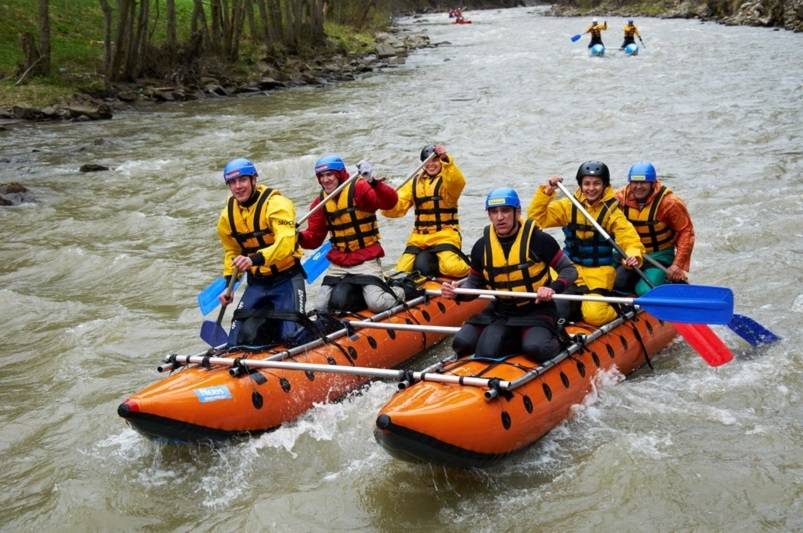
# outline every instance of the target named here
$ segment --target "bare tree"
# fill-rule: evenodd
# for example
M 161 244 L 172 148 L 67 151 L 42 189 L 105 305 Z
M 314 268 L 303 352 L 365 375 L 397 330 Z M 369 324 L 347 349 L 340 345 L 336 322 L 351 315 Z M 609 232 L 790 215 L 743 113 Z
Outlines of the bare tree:
M 166 44 L 171 63 L 173 63 L 175 59 L 177 43 L 176 20 L 176 7 L 175 0 L 166 0 Z
M 102 12 L 103 12 L 103 29 L 104 51 L 104 57 L 103 66 L 104 78 L 107 85 L 111 81 L 112 55 L 112 44 L 111 40 L 112 26 L 112 9 L 107 0 L 99 0 Z

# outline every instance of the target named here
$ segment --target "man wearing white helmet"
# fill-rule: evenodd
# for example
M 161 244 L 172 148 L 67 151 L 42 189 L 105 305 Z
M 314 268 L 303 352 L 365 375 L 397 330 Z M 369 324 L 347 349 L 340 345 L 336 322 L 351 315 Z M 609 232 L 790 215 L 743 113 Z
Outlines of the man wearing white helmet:
M 598 20 L 595 16 L 592 20 L 591 25 L 587 28 L 584 34 L 590 33 L 591 39 L 589 43 L 588 48 L 590 48 L 597 44 L 604 45 L 601 38 L 601 32 L 607 30 L 607 20 L 601 24 L 598 23 Z

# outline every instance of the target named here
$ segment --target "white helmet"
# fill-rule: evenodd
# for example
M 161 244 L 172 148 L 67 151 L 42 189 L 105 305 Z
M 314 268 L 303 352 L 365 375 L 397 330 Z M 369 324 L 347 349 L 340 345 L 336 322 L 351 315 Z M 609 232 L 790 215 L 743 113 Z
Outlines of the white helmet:
M 596 18 L 592 18 L 592 23 L 597 23 L 598 21 L 598 19 Z

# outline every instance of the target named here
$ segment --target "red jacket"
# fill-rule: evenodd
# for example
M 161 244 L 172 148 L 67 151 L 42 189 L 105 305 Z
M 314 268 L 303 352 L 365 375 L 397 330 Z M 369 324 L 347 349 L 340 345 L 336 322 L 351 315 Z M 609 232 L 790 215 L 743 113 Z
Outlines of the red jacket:
M 372 212 L 382 209 L 390 209 L 395 206 L 398 200 L 398 195 L 395 189 L 383 182 L 377 181 L 373 186 L 360 177 L 355 183 L 354 200 L 357 208 L 363 211 Z M 326 256 L 333 264 L 344 267 L 356 266 L 366 261 L 383 257 L 385 252 L 378 241 L 368 247 L 349 252 L 345 252 L 332 248 Z M 298 233 L 298 241 L 302 248 L 309 249 L 316 249 L 322 244 L 328 233 L 324 212 L 322 208 L 313 214 L 307 221 L 307 229 Z M 320 197 L 316 197 L 310 205 L 310 209 L 315 208 L 321 201 Z

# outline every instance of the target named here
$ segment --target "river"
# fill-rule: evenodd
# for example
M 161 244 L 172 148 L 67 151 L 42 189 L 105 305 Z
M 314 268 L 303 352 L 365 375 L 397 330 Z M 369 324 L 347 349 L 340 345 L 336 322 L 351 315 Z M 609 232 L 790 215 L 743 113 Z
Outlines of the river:
M 634 59 L 617 53 L 623 19 L 609 16 L 608 57 L 588 58 L 585 40 L 572 44 L 568 37 L 585 29 L 587 19 L 541 17 L 536 9 L 468 11 L 473 25 L 450 25 L 445 14 L 400 21 L 405 28 L 424 29 L 439 46 L 414 52 L 405 65 L 341 84 L 273 92 L 263 96 L 162 105 L 149 112 L 125 112 L 106 122 L 21 125 L 0 134 L 0 182 L 21 181 L 32 189 L 40 203 L 0 209 L 0 428 L 0 529 L 4 530 L 443 531 L 790 531 L 803 529 L 803 366 L 801 320 L 803 313 L 803 35 L 763 28 L 730 27 L 690 20 L 636 19 L 647 47 Z M 339 151 L 350 164 L 367 157 L 379 172 L 399 179 L 417 166 L 419 149 L 431 141 L 444 142 L 469 179 L 460 204 L 466 251 L 486 223 L 481 199 L 494 186 L 514 185 L 525 199 L 552 173 L 572 178 L 581 161 L 600 158 L 611 168 L 614 185 L 623 185 L 628 167 L 639 158 L 652 160 L 666 183 L 684 198 L 695 220 L 697 239 L 691 275 L 693 282 L 732 287 L 738 309 L 785 337 L 781 343 L 753 350 L 724 327 L 714 327 L 737 354 L 733 363 L 713 370 L 682 341 L 626 381 L 613 374 L 600 376 L 597 392 L 563 424 L 522 455 L 483 471 L 461 471 L 404 463 L 389 457 L 372 439 L 375 415 L 395 386 L 379 382 L 340 403 L 319 406 L 300 419 L 272 433 L 218 449 L 158 444 L 128 428 L 115 409 L 128 395 L 159 378 L 154 367 L 166 352 L 197 353 L 200 320 L 194 296 L 219 273 L 220 251 L 213 227 L 227 195 L 220 172 L 228 158 L 253 157 L 265 181 L 293 199 L 303 215 L 317 185 L 311 167 L 320 154 Z M 413 222 L 408 218 L 381 221 L 390 269 Z M 81 174 L 77 168 L 88 161 L 107 164 L 109 172 Z M 449 352 L 441 345 L 430 358 Z

